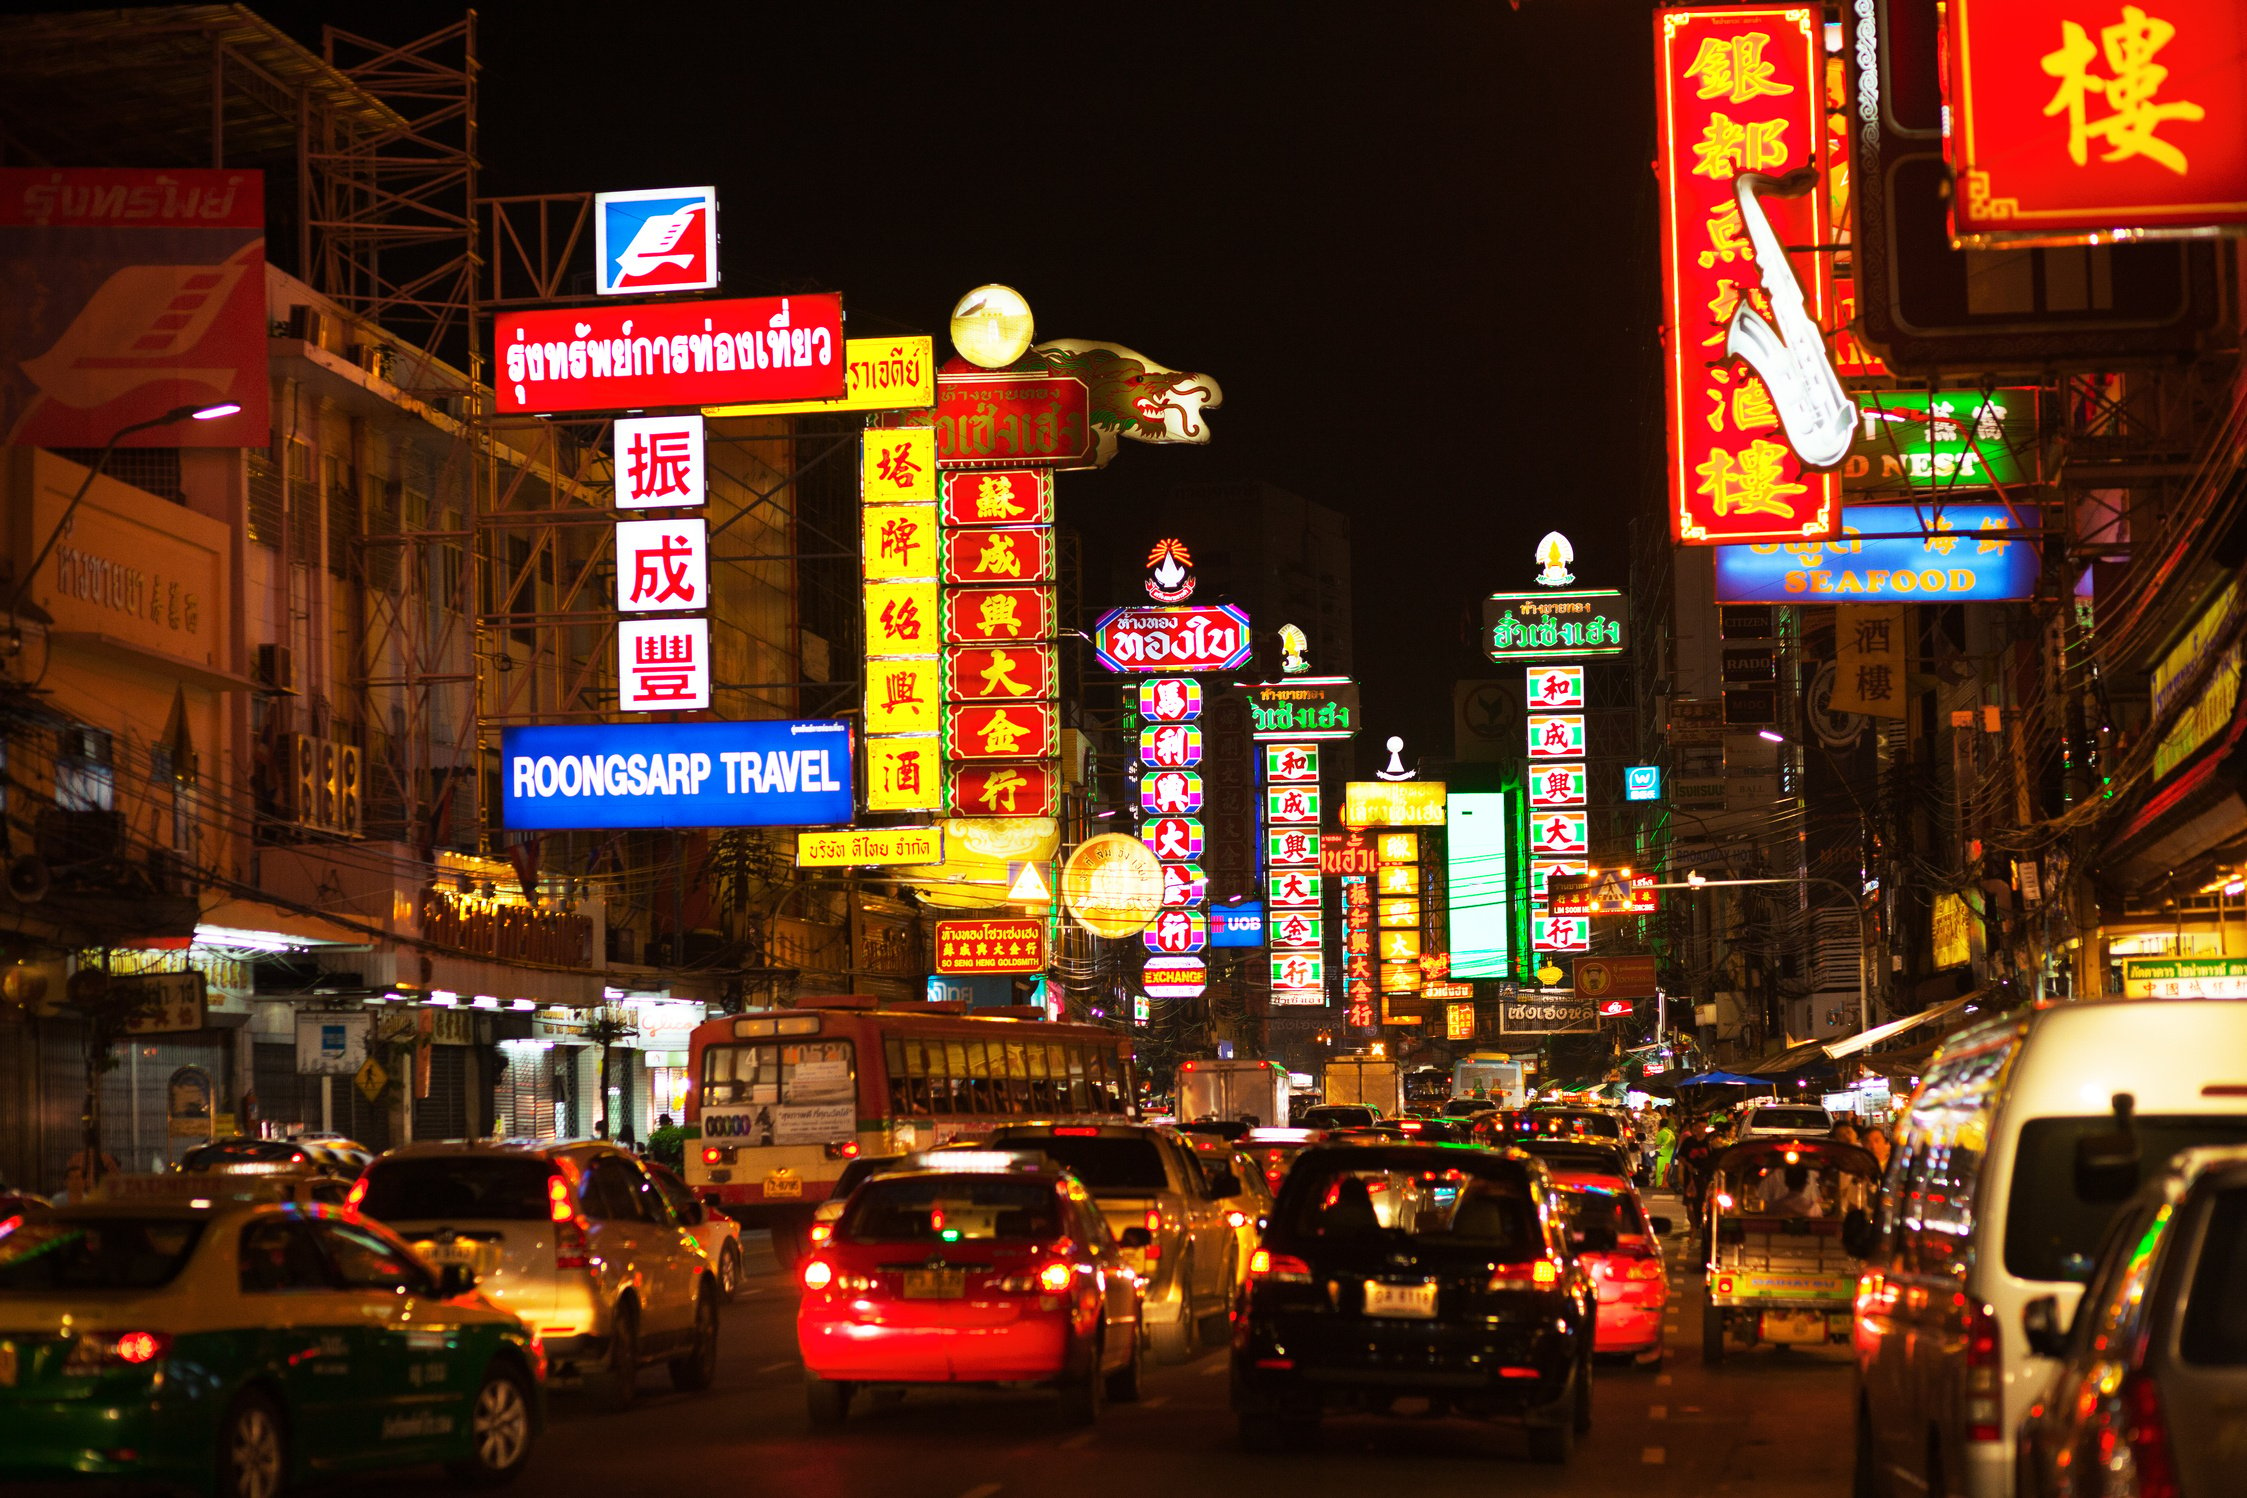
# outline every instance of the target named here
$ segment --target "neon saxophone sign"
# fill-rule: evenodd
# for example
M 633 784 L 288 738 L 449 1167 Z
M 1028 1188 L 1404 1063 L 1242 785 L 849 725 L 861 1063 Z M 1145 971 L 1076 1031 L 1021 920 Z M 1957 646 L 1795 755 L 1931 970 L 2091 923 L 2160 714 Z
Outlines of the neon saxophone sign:
M 1763 195 L 1794 197 L 1816 188 L 1820 180 L 1815 168 L 1801 168 L 1778 179 L 1763 173 L 1740 173 L 1733 182 L 1743 224 L 1752 243 L 1761 284 L 1777 325 L 1766 319 L 1743 299 L 1735 309 L 1727 334 L 1726 352 L 1745 360 L 1765 383 L 1791 446 L 1804 464 L 1821 470 L 1839 465 L 1849 452 L 1858 415 L 1828 357 L 1821 329 L 1808 312 L 1795 272 L 1759 201 Z

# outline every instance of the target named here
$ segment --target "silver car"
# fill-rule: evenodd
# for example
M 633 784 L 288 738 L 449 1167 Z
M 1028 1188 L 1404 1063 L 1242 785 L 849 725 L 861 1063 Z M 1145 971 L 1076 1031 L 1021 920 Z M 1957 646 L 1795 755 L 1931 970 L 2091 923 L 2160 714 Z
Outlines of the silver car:
M 617 1407 L 633 1403 L 641 1370 L 650 1362 L 665 1361 L 677 1388 L 704 1389 L 715 1378 L 720 1290 L 715 1268 L 635 1156 L 606 1142 L 419 1144 L 385 1154 L 371 1165 L 354 1195 L 356 1208 L 404 1236 L 431 1265 L 464 1264 L 475 1270 L 480 1290 L 538 1332 L 555 1375 L 603 1374 Z

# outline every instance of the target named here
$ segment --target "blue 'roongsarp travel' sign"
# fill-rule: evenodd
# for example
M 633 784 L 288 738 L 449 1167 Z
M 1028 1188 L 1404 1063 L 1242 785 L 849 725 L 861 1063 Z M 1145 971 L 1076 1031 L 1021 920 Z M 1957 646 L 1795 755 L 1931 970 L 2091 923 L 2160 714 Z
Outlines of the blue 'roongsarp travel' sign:
M 853 820 L 851 725 L 841 720 L 552 725 L 506 728 L 502 736 L 502 801 L 505 826 L 513 830 L 841 825 Z

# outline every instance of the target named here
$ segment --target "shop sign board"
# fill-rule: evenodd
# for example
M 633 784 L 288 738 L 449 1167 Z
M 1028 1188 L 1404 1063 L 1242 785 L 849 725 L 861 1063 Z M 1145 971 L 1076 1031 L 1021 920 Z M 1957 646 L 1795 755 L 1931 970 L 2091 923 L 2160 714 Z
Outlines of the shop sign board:
M 974 702 L 1047 701 L 1058 695 L 1058 651 L 1051 643 L 1035 642 L 1027 644 L 991 647 L 959 647 L 948 649 L 944 657 L 944 700 L 954 703 Z
M 1057 713 L 1052 703 L 1032 702 L 995 705 L 953 705 L 946 708 L 946 730 L 949 757 L 958 760 L 1043 759 L 1054 752 L 1058 743 Z
M 834 399 L 764 402 L 748 405 L 707 407 L 702 414 L 712 418 L 747 415 L 765 415 L 835 411 L 924 410 L 935 402 L 935 362 L 931 335 L 846 339 L 845 393 Z
M 1202 820 L 1188 816 L 1165 816 L 1144 823 L 1138 832 L 1142 842 L 1160 858 L 1168 860 L 1194 860 L 1200 857 L 1206 844 Z
M 1623 869 L 1593 870 L 1551 878 L 1547 886 L 1547 913 L 1557 916 L 1583 916 L 1655 913 L 1660 907 L 1655 875 Z
M 1003 917 L 977 919 L 941 920 L 936 923 L 935 971 L 946 974 L 1027 973 L 1041 972 L 1046 965 L 1044 917 Z
M 1208 912 L 1210 927 L 1210 946 L 1215 947 L 1254 947 L 1264 945 L 1266 924 L 1264 906 L 1257 901 L 1211 906 Z
M 839 397 L 846 391 L 841 297 L 831 294 L 508 310 L 495 315 L 496 405 L 501 414 L 621 411 Z
M 1113 939 L 1141 932 L 1164 905 L 1165 867 L 1141 840 L 1124 834 L 1100 834 L 1074 849 L 1061 874 L 1061 893 L 1064 906 L 1093 934 Z
M 709 708 L 712 694 L 712 671 L 707 618 L 699 616 L 649 619 L 620 619 L 617 624 L 618 708 L 626 712 L 693 711 Z
M 1526 705 L 1529 710 L 1538 712 L 1581 711 L 1586 707 L 1586 668 L 1579 664 L 1547 664 L 1526 668 Z
M 2094 244 L 2247 223 L 2247 18 L 2235 0 L 2148 0 L 2144 5 L 2056 6 L 2048 0 L 1951 0 L 1948 11 L 1945 150 L 1958 182 L 1952 201 L 1954 237 L 1966 243 Z
M 1446 820 L 1447 784 L 1433 781 L 1387 782 L 1346 781 L 1343 825 L 1353 828 L 1380 826 L 1398 827 L 1409 826 L 1442 827 Z
M 2228 582 L 2182 637 L 2157 663 L 2150 683 L 2154 722 L 2172 724 L 2156 748 L 2153 771 L 2156 780 L 2167 775 L 2209 740 L 2232 723 L 2239 696 L 2243 651 L 2241 643 L 2231 644 L 2190 709 L 2179 711 L 2183 692 L 2197 678 L 2206 655 L 2235 622 L 2243 598 L 2239 581 Z
M 672 519 L 619 521 L 615 527 L 615 601 L 618 611 L 634 613 L 699 610 L 708 604 L 708 540 L 706 522 L 700 515 Z
M 945 535 L 942 580 L 955 585 L 1004 585 L 1053 581 L 1054 573 L 1053 527 L 1049 526 L 950 528 Z
M 1347 738 L 1356 732 L 1361 716 L 1359 686 L 1354 680 L 1344 677 L 1325 678 L 1301 676 L 1284 681 L 1252 684 L 1241 689 L 1252 719 L 1251 737 L 1258 739 L 1314 740 Z
M 1192 721 L 1201 718 L 1204 706 L 1204 691 L 1199 681 L 1190 677 L 1158 677 L 1139 681 L 1137 688 L 1138 712 L 1151 723 L 1171 723 Z
M 1841 471 L 1845 493 L 1855 499 L 1909 499 L 1914 491 L 1952 492 L 2035 483 L 2042 478 L 2038 437 L 2038 390 L 2029 387 L 1928 392 L 1924 389 L 1858 392 L 1856 431 Z
M 2247 957 L 2161 957 L 2123 959 L 2124 996 L 2154 998 L 2247 998 Z
M 719 285 L 717 195 L 714 186 L 598 192 L 593 195 L 596 273 L 595 292 L 601 295 L 638 295 L 711 289 Z
M 1596 1002 L 1591 997 L 1572 994 L 1532 994 L 1507 995 L 1499 1000 L 1499 1026 L 1501 1034 L 1570 1033 L 1597 1030 Z
M 1526 660 L 1544 657 L 1595 657 L 1619 655 L 1628 647 L 1628 611 L 1620 590 L 1549 590 L 1536 593 L 1495 593 L 1486 596 L 1483 605 L 1483 643 L 1486 656 L 1493 661 Z
M 1096 446 L 1089 388 L 1083 380 L 1069 376 L 1015 371 L 939 372 L 934 422 L 940 461 L 949 469 L 1011 469 L 1030 466 L 1065 468 L 1092 466 Z
M 207 1026 L 207 979 L 202 971 L 188 970 L 112 976 L 109 983 L 110 998 L 134 1006 L 127 1030 L 135 1035 L 199 1032 Z
M 959 645 L 1001 644 L 1048 639 L 1054 635 L 1055 589 L 1048 584 L 1013 587 L 956 587 L 943 590 L 944 642 Z
M 1113 610 L 1098 621 L 1093 634 L 1094 653 L 1110 672 L 1210 673 L 1232 670 L 1247 660 L 1252 648 L 1248 615 L 1235 605 L 1136 606 Z
M 1581 764 L 1540 764 L 1527 776 L 1529 803 L 1533 809 L 1584 807 L 1588 805 L 1586 768 Z
M 944 838 L 941 826 L 913 828 L 860 828 L 802 832 L 797 835 L 796 866 L 800 868 L 833 868 L 902 865 L 930 865 L 944 862 Z
M 958 527 L 1004 525 L 1013 526 L 1050 526 L 1054 520 L 1054 482 L 1050 469 L 964 470 L 947 469 L 941 474 L 942 510 L 945 525 Z
M 1574 965 L 1574 983 L 1579 994 L 1595 1000 L 1621 1000 L 1656 997 L 1657 991 L 1656 959 L 1650 956 L 1597 957 L 1580 958 Z
M 372 1015 L 364 1010 L 356 1012 L 299 1011 L 295 1016 L 296 1072 L 301 1075 L 352 1076 L 366 1060 L 366 1046 Z
M 647 417 L 620 417 L 612 425 L 613 500 L 617 508 L 692 507 L 704 505 L 707 497 L 706 435 L 703 417 L 698 412 Z
M 1880 602 L 1949 602 L 2020 600 L 2032 597 L 2042 567 L 2038 544 L 2014 536 L 2034 510 L 2018 511 L 1998 503 L 1947 503 L 1940 504 L 1850 505 L 1844 508 L 1844 531 L 1840 540 L 1727 546 L 1715 548 L 1716 599 L 1722 603 Z
M 1181 999 L 1197 997 L 1207 989 L 1207 972 L 1205 962 L 1197 957 L 1152 956 L 1146 959 L 1141 976 L 1141 988 L 1152 998 Z
M 991 764 L 954 764 L 949 771 L 950 794 L 948 804 L 952 809 L 971 817 L 1049 817 L 1055 815 L 1059 800 L 1059 779 L 1051 763 L 1028 762 Z
M 1581 714 L 1530 714 L 1527 721 L 1527 744 L 1529 757 L 1533 760 L 1582 760 L 1585 754 L 1585 716 Z
M 841 720 L 697 722 L 536 725 L 502 729 L 501 775 L 503 824 L 511 830 L 837 825 L 852 820 L 853 752 L 850 723 Z
M 908 502 L 936 502 L 937 476 L 933 430 L 925 426 L 867 427 L 861 435 L 861 502 L 871 505 Z

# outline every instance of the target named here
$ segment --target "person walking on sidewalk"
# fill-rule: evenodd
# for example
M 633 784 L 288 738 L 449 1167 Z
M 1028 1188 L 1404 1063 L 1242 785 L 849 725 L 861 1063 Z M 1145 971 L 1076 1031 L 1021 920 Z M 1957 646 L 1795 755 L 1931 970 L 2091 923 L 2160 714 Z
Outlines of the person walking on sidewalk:
M 1677 1134 L 1669 1118 L 1665 1115 L 1655 1136 L 1656 1160 L 1655 1183 L 1658 1188 L 1667 1188 L 1670 1181 L 1670 1174 L 1677 1143 Z

